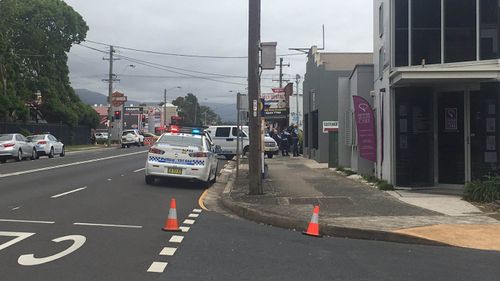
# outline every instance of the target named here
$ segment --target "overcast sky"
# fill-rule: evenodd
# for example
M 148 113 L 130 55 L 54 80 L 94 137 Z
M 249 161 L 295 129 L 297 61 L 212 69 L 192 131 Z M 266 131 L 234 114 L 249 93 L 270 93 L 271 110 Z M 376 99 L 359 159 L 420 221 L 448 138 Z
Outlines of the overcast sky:
M 218 56 L 246 56 L 248 40 L 248 0 L 66 0 L 86 21 L 90 29 L 86 36 L 88 40 L 137 49 L 178 54 Z M 322 24 L 325 24 L 326 52 L 373 52 L 372 26 L 373 0 L 318 0 L 314 1 L 284 0 L 262 0 L 261 31 L 261 42 L 277 41 L 277 54 L 293 54 L 288 48 L 322 46 Z M 209 59 L 149 54 L 118 48 L 116 55 L 141 60 L 141 62 L 132 62 L 123 58 L 115 62 L 114 72 L 121 81 L 115 84 L 114 89 L 124 92 L 131 100 L 156 101 L 163 99 L 163 90 L 181 86 L 168 92 L 168 99 L 191 92 L 197 95 L 201 102 L 234 103 L 233 92 L 245 92 L 247 78 L 217 77 L 213 75 L 247 76 L 247 59 Z M 73 46 L 69 55 L 70 78 L 73 88 L 83 88 L 106 94 L 109 86 L 100 79 L 106 78 L 109 66 L 108 61 L 104 61 L 105 54 L 80 46 Z M 284 56 L 284 63 L 291 65 L 283 70 L 286 78 L 295 79 L 295 75 L 305 76 L 306 55 Z M 262 92 L 268 92 L 279 84 L 272 79 L 278 79 L 279 68 L 263 72 Z M 186 74 L 217 80 L 222 82 L 196 78 L 164 70 L 164 66 L 178 68 L 186 70 L 167 69 Z M 110 50 L 106 46 L 88 42 L 81 44 L 103 51 Z M 155 63 L 156 69 L 143 64 Z M 203 72 L 204 73 L 188 72 L 184 70 Z

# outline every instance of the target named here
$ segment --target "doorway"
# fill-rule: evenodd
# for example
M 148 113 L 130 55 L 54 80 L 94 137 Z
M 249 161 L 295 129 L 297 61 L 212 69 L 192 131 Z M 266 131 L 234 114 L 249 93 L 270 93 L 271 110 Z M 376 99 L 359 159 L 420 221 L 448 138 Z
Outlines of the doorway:
M 438 144 L 438 178 L 437 180 L 439 184 L 464 184 L 465 180 L 465 149 L 465 137 L 464 118 L 465 118 L 464 101 L 465 91 L 456 91 L 452 92 L 444 92 L 438 93 L 437 120 L 438 124 L 437 128 Z

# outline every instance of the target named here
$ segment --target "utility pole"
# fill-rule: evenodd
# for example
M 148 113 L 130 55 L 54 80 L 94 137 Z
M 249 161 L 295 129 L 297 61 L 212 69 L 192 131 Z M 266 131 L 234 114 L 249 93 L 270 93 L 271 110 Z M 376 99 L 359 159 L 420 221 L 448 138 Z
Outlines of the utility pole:
M 263 194 L 262 177 L 262 157 L 261 129 L 259 103 L 260 95 L 259 66 L 260 29 L 260 24 L 261 0 L 249 0 L 249 24 L 248 57 L 248 92 L 249 110 L 250 114 L 249 121 L 250 145 L 248 158 L 249 162 L 249 195 L 258 195 Z
M 109 62 L 109 74 L 108 81 L 109 85 L 108 94 L 108 100 L 109 104 L 108 111 L 108 128 L 107 132 L 108 132 L 107 146 L 110 147 L 111 145 L 111 134 L 112 114 L 112 101 L 113 81 L 113 61 L 114 47 L 110 45 Z
M 166 131 L 167 122 L 166 117 L 167 116 L 166 113 L 167 94 L 167 90 L 165 87 L 164 92 L 164 100 L 163 109 L 164 125 L 163 123 L 165 130 Z
M 281 56 L 280 60 L 280 64 L 276 66 L 278 66 L 280 67 L 279 76 L 279 88 L 280 88 L 284 87 L 282 85 L 284 80 L 283 79 L 283 66 L 291 67 L 290 66 L 289 62 L 288 64 L 283 64 L 283 59 Z M 287 82 L 290 80 L 286 80 Z
M 301 78 L 299 74 L 296 74 L 296 107 L 296 123 L 295 123 L 298 127 L 300 119 L 299 116 L 299 82 L 300 78 Z

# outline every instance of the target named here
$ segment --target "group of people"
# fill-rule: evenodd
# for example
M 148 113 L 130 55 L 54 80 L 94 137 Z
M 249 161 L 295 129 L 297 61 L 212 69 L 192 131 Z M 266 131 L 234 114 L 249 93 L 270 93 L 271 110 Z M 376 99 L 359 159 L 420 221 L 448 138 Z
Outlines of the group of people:
M 269 134 L 278 144 L 282 154 L 282 156 L 290 156 L 288 152 L 292 152 L 294 157 L 300 156 L 299 151 L 299 131 L 297 125 L 291 125 L 291 126 L 280 131 L 276 129 L 270 130 Z

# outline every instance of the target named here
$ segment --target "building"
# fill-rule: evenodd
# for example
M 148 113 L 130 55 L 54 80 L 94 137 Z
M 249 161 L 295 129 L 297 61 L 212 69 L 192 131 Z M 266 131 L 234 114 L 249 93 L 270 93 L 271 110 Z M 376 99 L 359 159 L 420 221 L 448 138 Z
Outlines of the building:
M 398 186 L 433 186 L 447 184 L 460 185 L 488 174 L 498 174 L 500 139 L 500 8 L 498 0 L 374 0 L 374 53 L 375 77 L 374 90 L 377 125 L 377 152 L 376 175 Z
M 313 159 L 320 163 L 324 163 L 328 162 L 329 152 L 329 145 L 328 134 L 323 132 L 322 127 L 323 121 L 338 121 L 338 81 L 340 77 L 349 77 L 355 65 L 372 63 L 373 57 L 373 53 L 320 53 L 315 45 L 309 51 L 303 86 L 303 102 L 304 130 L 304 139 L 303 144 L 305 157 Z
M 338 140 L 338 165 L 349 168 L 359 174 L 366 175 L 373 175 L 375 166 L 373 162 L 362 157 L 358 146 L 357 135 L 357 130 L 355 121 L 353 96 L 359 96 L 363 98 L 373 107 L 371 92 L 373 94 L 373 85 L 374 69 L 373 64 L 357 64 L 349 77 L 339 77 L 338 88 L 338 119 L 339 123 Z

